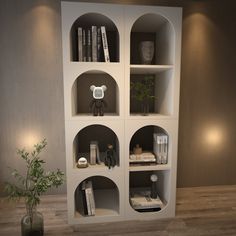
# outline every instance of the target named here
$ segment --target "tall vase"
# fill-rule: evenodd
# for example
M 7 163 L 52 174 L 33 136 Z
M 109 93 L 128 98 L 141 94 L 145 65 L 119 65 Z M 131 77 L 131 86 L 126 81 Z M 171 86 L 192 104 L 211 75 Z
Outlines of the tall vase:
M 30 212 L 28 210 L 27 213 L 25 216 L 24 215 L 21 221 L 21 235 L 24 236 L 43 236 L 44 234 L 44 228 L 43 215 L 39 212 L 35 211 L 37 210 L 35 209 Z

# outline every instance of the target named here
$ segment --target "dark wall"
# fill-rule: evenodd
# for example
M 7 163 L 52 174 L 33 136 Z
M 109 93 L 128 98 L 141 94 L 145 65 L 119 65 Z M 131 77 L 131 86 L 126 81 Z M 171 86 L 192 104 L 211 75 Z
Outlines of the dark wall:
M 178 168 L 178 187 L 224 184 L 236 184 L 236 160 L 235 129 L 236 111 L 235 107 L 236 95 L 236 28 L 234 24 L 236 20 L 236 4 L 234 0 L 225 2 L 212 0 L 204 1 L 179 1 L 169 0 L 163 1 L 140 0 L 126 1 L 119 0 L 115 1 L 99 1 L 102 2 L 163 5 L 170 6 L 183 6 L 182 56 L 180 106 L 179 137 Z M 9 173 L 5 166 L 20 167 L 24 166 L 18 160 L 15 153 L 15 148 L 46 137 L 49 144 L 46 152 L 48 168 L 58 167 L 65 170 L 64 122 L 63 97 L 62 62 L 60 8 L 60 1 L 2 0 L 0 4 L 0 98 L 1 113 L 0 118 L 0 185 L 7 179 Z M 65 192 L 65 186 L 61 191 Z

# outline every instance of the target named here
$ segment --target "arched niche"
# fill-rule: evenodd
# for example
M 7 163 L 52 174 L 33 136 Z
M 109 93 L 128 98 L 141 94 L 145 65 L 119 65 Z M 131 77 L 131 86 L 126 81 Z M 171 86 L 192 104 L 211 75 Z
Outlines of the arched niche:
M 108 178 L 104 176 L 92 176 L 83 180 L 78 186 L 75 191 L 74 195 L 75 199 L 75 216 L 78 216 L 77 217 L 86 215 L 86 208 L 85 204 L 86 204 L 83 187 L 87 185 L 88 184 L 88 186 L 92 184 L 93 193 L 95 205 L 95 216 L 118 215 L 119 213 L 119 204 L 120 206 L 119 199 L 119 190 L 115 182 Z M 88 183 L 89 181 L 90 183 L 89 185 Z M 82 183 L 86 183 L 85 185 Z
M 74 160 L 75 167 L 78 160 L 81 157 L 85 157 L 87 160 L 89 164 L 89 168 L 94 166 L 100 168 L 104 167 L 104 162 L 108 145 L 109 144 L 113 145 L 113 152 L 116 164 L 116 166 L 120 166 L 119 147 L 119 141 L 117 136 L 113 130 L 107 126 L 94 124 L 94 125 L 87 126 L 78 132 L 78 133 L 75 137 L 73 143 L 73 152 Z M 92 141 L 97 141 L 99 152 L 99 158 L 101 161 L 100 165 L 98 162 L 96 165 L 91 165 L 90 156 L 90 145 Z
M 175 40 L 174 30 L 173 26 L 168 19 L 161 15 L 157 14 L 153 14 L 149 13 L 151 14 L 146 14 L 138 18 L 134 23 L 131 30 L 130 51 L 131 49 L 130 56 L 130 60 L 131 64 L 141 64 L 140 54 L 139 49 L 140 42 L 145 41 L 153 41 L 155 49 L 154 56 L 151 64 L 158 65 L 163 65 L 174 64 L 174 38 Z
M 100 86 L 105 85 L 107 88 L 104 94 L 104 107 L 103 105 L 104 116 L 109 115 L 115 116 L 119 115 L 119 88 L 114 78 L 110 75 L 102 71 L 92 70 L 84 73 L 77 77 L 77 78 L 73 84 L 72 89 L 72 98 L 71 96 L 72 102 L 72 116 L 81 115 L 93 115 L 93 111 L 94 105 L 91 104 L 93 100 L 93 94 L 90 88 L 91 85 Z
M 87 40 L 88 30 L 91 30 L 92 26 L 97 26 L 97 28 L 100 28 L 101 26 L 105 26 L 106 30 L 110 60 L 112 62 L 119 62 L 120 60 L 120 38 L 118 30 L 116 26 L 113 21 L 106 16 L 98 13 L 94 13 L 93 12 L 82 15 L 78 18 L 73 24 L 71 28 L 70 35 L 71 61 L 78 61 L 78 28 L 80 27 L 85 30 L 85 34 L 86 44 L 87 46 Z M 101 61 L 104 62 L 104 57 L 103 50 L 102 50 Z

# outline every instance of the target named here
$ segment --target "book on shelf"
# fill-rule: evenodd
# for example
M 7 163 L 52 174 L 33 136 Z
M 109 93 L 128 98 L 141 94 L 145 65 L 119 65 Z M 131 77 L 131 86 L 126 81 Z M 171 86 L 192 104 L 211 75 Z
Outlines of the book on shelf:
M 109 52 L 107 39 L 106 28 L 105 26 L 101 26 L 101 35 L 103 47 L 105 62 L 110 62 L 110 59 Z
M 153 149 L 154 153 L 156 156 L 157 160 L 157 164 L 167 164 L 168 162 L 168 135 L 164 133 L 154 133 L 153 136 Z
M 77 31 L 78 35 L 78 61 L 83 61 L 83 29 L 80 27 L 78 27 L 78 33 Z
M 83 203 L 84 215 L 91 215 L 91 207 L 90 209 L 88 194 L 86 192 L 86 181 L 84 181 L 83 180 L 81 189 L 82 193 L 82 199 Z
M 95 215 L 95 204 L 93 188 L 92 181 L 90 180 L 86 181 L 83 181 L 82 184 L 82 189 L 81 187 L 82 193 L 83 203 L 84 213 L 85 215 L 90 216 Z
M 97 39 L 98 39 L 97 36 L 97 26 L 92 25 L 94 26 L 91 27 L 92 35 L 92 60 L 93 62 L 97 62 L 98 61 L 97 58 L 98 58 L 97 55 L 97 46 L 98 48 Z
M 84 61 L 85 63 L 86 59 L 86 53 L 87 55 L 86 48 L 86 33 L 85 29 L 82 29 L 82 61 Z
M 91 35 L 91 31 L 89 28 L 87 31 L 87 38 L 86 51 L 87 55 L 86 60 L 87 62 L 91 62 L 92 60 L 92 48 Z
M 98 62 L 102 62 L 102 44 L 101 33 L 101 29 L 99 26 L 97 29 L 97 60 Z
M 90 163 L 91 165 L 95 165 L 96 163 L 101 164 L 100 155 L 99 147 L 98 145 L 98 141 L 91 141 L 90 144 Z

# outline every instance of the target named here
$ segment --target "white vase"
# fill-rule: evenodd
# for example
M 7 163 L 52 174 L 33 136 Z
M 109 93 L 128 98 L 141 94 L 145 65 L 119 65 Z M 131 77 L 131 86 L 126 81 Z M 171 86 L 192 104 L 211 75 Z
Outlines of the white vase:
M 142 65 L 143 64 L 151 64 L 152 60 L 153 60 L 154 52 L 154 42 L 152 41 L 142 41 L 139 46 L 140 56 Z

